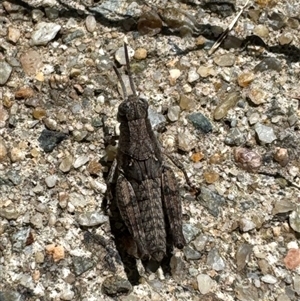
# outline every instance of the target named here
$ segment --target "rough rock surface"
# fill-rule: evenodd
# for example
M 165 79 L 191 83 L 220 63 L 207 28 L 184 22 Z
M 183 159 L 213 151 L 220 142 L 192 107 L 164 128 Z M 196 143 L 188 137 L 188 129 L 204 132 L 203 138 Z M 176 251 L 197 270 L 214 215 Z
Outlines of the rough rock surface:
M 105 0 L 101 1 L 33 0 L 13 1 L 0 1 L 0 300 L 144 300 L 297 301 L 300 297 L 300 208 L 300 156 L 299 89 L 300 59 L 299 25 L 300 3 L 295 0 L 251 1 L 227 39 L 211 56 L 207 55 L 218 36 L 230 23 L 245 1 L 175 1 L 157 0 L 141 1 Z M 154 273 L 146 272 L 142 263 L 125 254 L 120 246 L 131 245 L 117 220 L 114 224 L 105 209 L 106 176 L 116 152 L 114 137 L 118 135 L 117 109 L 122 99 L 112 65 L 126 35 L 131 50 L 131 64 L 137 91 L 149 101 L 151 122 L 161 143 L 183 166 L 190 180 L 189 187 L 181 170 L 172 165 L 180 187 L 183 211 L 184 232 L 188 245 L 182 250 L 174 250 L 171 261 Z M 128 77 L 124 76 L 125 85 L 130 92 Z M 135 254 L 134 248 L 127 248 L 130 254 Z

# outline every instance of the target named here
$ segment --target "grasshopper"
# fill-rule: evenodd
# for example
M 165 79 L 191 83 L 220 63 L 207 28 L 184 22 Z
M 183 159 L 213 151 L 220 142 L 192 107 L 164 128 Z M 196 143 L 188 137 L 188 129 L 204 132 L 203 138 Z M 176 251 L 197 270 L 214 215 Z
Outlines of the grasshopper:
M 137 247 L 139 258 L 143 261 L 151 260 L 160 263 L 166 255 L 167 245 L 167 237 L 170 232 L 172 244 L 178 248 L 183 248 L 185 241 L 182 230 L 182 217 L 181 202 L 175 176 L 171 168 L 166 165 L 160 146 L 152 129 L 148 116 L 148 102 L 144 99 L 138 97 L 133 81 L 130 67 L 127 44 L 123 43 L 126 61 L 126 66 L 131 88 L 133 94 L 127 95 L 124 83 L 116 66 L 113 66 L 121 85 L 124 99 L 118 108 L 117 119 L 120 123 L 120 134 L 117 154 L 109 175 L 108 187 L 114 185 L 116 201 L 121 216 Z

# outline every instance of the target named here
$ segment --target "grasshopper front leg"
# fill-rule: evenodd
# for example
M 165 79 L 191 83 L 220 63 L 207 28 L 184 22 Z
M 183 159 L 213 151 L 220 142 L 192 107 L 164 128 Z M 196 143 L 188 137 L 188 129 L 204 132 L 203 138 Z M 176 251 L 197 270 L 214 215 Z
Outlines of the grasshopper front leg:
M 147 250 L 146 244 L 145 233 L 142 224 L 142 220 L 137 198 L 130 182 L 125 178 L 123 174 L 119 174 L 117 181 L 116 187 L 116 191 L 117 203 L 120 213 L 128 229 L 134 240 L 141 255 L 141 260 L 146 260 L 150 258 L 149 252 Z
M 162 179 L 162 198 L 164 210 L 168 220 L 173 241 L 173 243 L 177 248 L 182 249 L 186 243 L 182 230 L 182 219 L 181 202 L 175 176 L 172 170 L 168 166 L 163 166 Z

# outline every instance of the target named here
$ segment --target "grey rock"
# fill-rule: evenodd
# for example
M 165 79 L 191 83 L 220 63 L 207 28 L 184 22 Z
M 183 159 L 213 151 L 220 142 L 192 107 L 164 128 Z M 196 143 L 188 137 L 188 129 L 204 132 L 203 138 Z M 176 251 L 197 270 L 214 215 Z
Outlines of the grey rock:
M 300 276 L 296 274 L 293 276 L 293 286 L 295 291 L 299 296 L 300 294 Z
M 13 249 L 14 251 L 18 252 L 22 251 L 25 246 L 26 246 L 26 242 L 30 234 L 31 229 L 29 228 L 25 228 L 18 231 L 18 232 L 12 235 L 12 239 Z
M 289 221 L 291 228 L 295 231 L 299 233 L 300 231 L 300 208 L 299 206 L 296 210 L 292 211 L 290 215 L 289 216 Z
M 116 275 L 108 277 L 103 281 L 102 286 L 102 292 L 109 296 L 116 296 L 120 294 L 127 294 L 132 290 L 132 286 L 128 280 Z
M 45 9 L 45 13 L 48 19 L 51 20 L 57 19 L 59 16 L 59 11 L 55 9 L 50 7 L 46 7 Z
M 170 262 L 171 273 L 173 278 L 177 281 L 181 281 L 181 280 L 183 276 L 186 272 L 185 262 L 183 260 L 180 256 L 177 256 L 176 254 L 172 256 Z
M 296 205 L 291 200 L 285 199 L 278 199 L 280 200 L 276 200 L 273 209 L 272 214 L 276 215 L 277 214 L 285 213 L 290 212 L 296 209 Z
M 78 157 L 73 164 L 73 167 L 76 169 L 84 165 L 89 161 L 89 157 L 85 155 L 82 155 Z
M 200 130 L 204 133 L 207 133 L 212 131 L 212 127 L 211 123 L 207 117 L 206 117 L 201 113 L 193 113 L 189 115 L 188 114 L 188 118 L 196 129 L 199 130 Z
M 16 186 L 21 184 L 22 182 L 22 178 L 19 171 L 11 169 L 12 170 L 9 170 L 6 174 L 7 178 Z
M 224 142 L 226 145 L 233 146 L 239 146 L 245 144 L 246 140 L 246 138 L 244 134 L 237 128 L 232 128 L 234 129 L 231 129 L 225 138 Z
M 68 156 L 64 158 L 61 162 L 59 166 L 59 169 L 63 172 L 69 172 L 72 166 L 73 162 L 73 157 L 70 155 L 68 155 Z
M 166 121 L 166 120 L 165 116 L 161 114 L 149 107 L 148 110 L 148 117 L 150 121 L 151 125 L 154 130 L 158 130 L 158 129 L 163 127 L 165 125 Z
M 208 276 L 209 275 L 203 274 L 199 274 L 197 277 L 198 288 L 200 292 L 200 293 L 204 295 L 208 293 L 212 290 L 215 285 L 215 281 Z
M 115 59 L 122 65 L 126 65 L 125 53 L 124 52 L 124 48 L 123 46 L 121 47 L 116 51 L 115 55 Z M 126 48 L 128 49 L 128 53 L 129 59 L 134 56 L 134 50 L 129 46 Z
M 84 32 L 82 30 L 78 29 L 79 30 L 76 30 L 68 34 L 63 37 L 63 42 L 67 44 L 74 40 L 75 39 L 79 38 L 83 36 L 84 36 Z
M 254 222 L 253 221 L 246 218 L 242 218 L 239 222 L 239 226 L 241 230 L 241 231 L 246 232 L 250 231 L 256 228 L 256 226 Z
M 207 258 L 207 265 L 211 267 L 213 269 L 217 271 L 219 271 L 224 270 L 226 266 L 224 261 L 220 255 L 217 249 L 211 249 L 213 250 L 209 251 Z
M 88 15 L 85 21 L 85 24 L 88 31 L 92 33 L 96 28 L 97 23 L 95 17 L 93 15 L 89 15 L 89 17 Z
M 202 185 L 201 189 L 201 193 L 198 197 L 197 199 L 201 204 L 203 206 L 207 209 L 209 213 L 215 217 L 218 217 L 220 212 L 220 207 L 224 206 L 226 202 L 225 198 L 220 195 L 216 192 L 212 191 L 208 188 Z
M 98 212 L 88 212 L 86 213 L 80 214 L 77 219 L 78 223 L 82 226 L 86 226 L 90 227 L 103 224 L 104 223 L 108 222 L 108 216 L 102 214 Z
M 12 70 L 12 68 L 7 62 L 3 61 L 1 62 L 0 63 L 0 85 L 4 85 L 8 80 L 11 74 Z
M 43 19 L 44 14 L 41 10 L 37 9 L 33 9 L 31 13 L 32 19 L 34 22 L 38 22 L 41 21 L 42 17 Z
M 31 217 L 30 222 L 34 227 L 39 229 L 43 227 L 43 215 L 41 213 L 37 212 Z
M 250 125 L 256 124 L 260 119 L 260 114 L 256 112 L 252 113 L 249 117 L 249 121 Z
M 36 30 L 32 33 L 31 40 L 32 45 L 37 46 L 43 45 L 44 46 L 48 44 L 48 42 L 49 42 L 55 38 L 56 34 L 60 31 L 61 27 L 60 25 L 55 23 L 51 23 L 41 22 L 36 26 Z
M 277 301 L 291 301 L 291 300 L 286 294 L 282 294 L 279 296 L 278 297 L 276 300 Z
M 45 182 L 48 188 L 53 188 L 56 184 L 57 180 L 57 176 L 55 175 L 51 175 L 45 178 Z
M 261 280 L 264 282 L 270 284 L 274 284 L 278 282 L 278 279 L 272 275 L 268 274 L 263 276 L 262 275 Z
M 83 130 L 76 130 L 72 132 L 72 134 L 75 140 L 79 142 L 84 140 L 87 137 L 88 133 L 87 131 Z
M 74 274 L 75 272 L 76 276 L 79 276 L 85 272 L 89 270 L 94 267 L 94 262 L 89 258 L 81 257 L 77 256 L 73 256 L 72 258 L 74 270 Z
M 186 260 L 197 260 L 201 258 L 201 253 L 193 249 L 189 246 L 186 246 L 183 251 L 185 256 Z
M 82 195 L 75 192 L 71 192 L 73 193 L 70 193 L 69 198 L 70 203 L 75 207 L 81 207 L 81 208 L 85 207 L 88 203 L 88 199 Z
M 191 242 L 195 237 L 199 234 L 200 230 L 196 225 L 184 223 L 183 226 L 183 233 L 187 243 Z
M 263 59 L 256 67 L 255 65 L 254 71 L 257 72 L 262 72 L 268 70 L 274 70 L 279 72 L 282 70 L 282 66 L 280 61 L 275 58 L 271 57 Z
M 0 300 L 3 301 L 22 301 L 23 299 L 22 295 L 19 292 L 15 291 L 0 291 Z
M 18 208 L 16 208 L 12 206 L 7 206 L 9 207 L 0 208 L 0 216 L 7 219 L 8 220 L 13 220 L 17 219 L 20 214 L 17 209 Z
M 178 120 L 180 112 L 180 107 L 178 106 L 173 106 L 169 108 L 167 116 L 168 116 L 169 120 L 173 122 L 177 120 Z
M 57 145 L 61 142 L 67 138 L 67 135 L 63 133 L 54 131 L 49 131 L 51 130 L 44 129 L 41 134 L 38 140 L 42 149 L 46 152 L 52 152 Z
M 200 77 L 198 73 L 197 73 L 195 68 L 192 68 L 188 73 L 188 82 L 191 83 L 198 80 Z
M 206 245 L 209 240 L 209 237 L 208 236 L 204 234 L 200 234 L 193 242 L 193 244 L 196 249 L 196 250 L 200 252 L 204 250 Z
M 258 292 L 256 287 L 252 285 L 245 285 L 238 283 L 236 283 L 235 288 L 235 294 L 237 299 L 241 301 L 259 301 Z
M 240 271 L 246 266 L 247 262 L 249 259 L 253 249 L 253 246 L 249 244 L 245 243 L 238 247 L 236 255 L 236 262 L 238 271 Z
M 222 67 L 226 67 L 233 66 L 236 58 L 234 54 L 232 54 L 228 53 L 230 54 L 225 54 L 217 56 L 214 58 L 214 62 L 219 66 Z
M 255 130 L 259 140 L 263 143 L 271 143 L 278 138 L 276 136 L 274 133 L 273 128 L 266 126 L 260 123 L 257 123 L 255 126 Z

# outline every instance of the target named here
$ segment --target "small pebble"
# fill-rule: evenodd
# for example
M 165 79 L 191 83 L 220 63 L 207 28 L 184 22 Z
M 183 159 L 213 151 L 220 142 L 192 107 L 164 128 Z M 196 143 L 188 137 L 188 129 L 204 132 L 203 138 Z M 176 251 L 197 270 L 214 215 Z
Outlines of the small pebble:
M 267 26 L 260 24 L 256 26 L 253 31 L 255 35 L 257 35 L 262 38 L 267 38 L 269 35 L 269 30 Z
M 138 60 L 142 60 L 146 58 L 147 56 L 147 50 L 143 48 L 137 48 L 134 55 L 134 58 Z
M 270 284 L 274 284 L 278 282 L 277 278 L 269 274 L 262 276 L 261 279 L 263 282 Z
M 284 167 L 285 166 L 289 163 L 289 159 L 288 150 L 284 148 L 276 148 L 274 155 L 274 160 L 278 162 L 280 165 Z
M 23 87 L 19 89 L 15 92 L 15 98 L 18 99 L 23 99 L 23 98 L 25 99 L 30 98 L 34 96 L 34 90 L 32 88 L 28 87 Z
M 181 75 L 181 71 L 178 69 L 170 69 L 169 72 L 170 76 L 169 74 L 169 80 L 171 85 L 175 85 L 176 81 L 180 76 Z
M 262 162 L 261 156 L 255 152 L 245 148 L 244 148 L 239 147 L 234 150 L 234 157 L 236 162 L 244 169 L 251 172 L 255 171 L 261 166 Z
M 7 156 L 8 151 L 7 150 L 6 145 L 3 139 L 1 137 L 0 140 L 0 162 L 6 158 Z
M 178 148 L 183 151 L 189 151 L 193 149 L 194 147 L 194 138 L 191 134 L 186 128 L 183 132 L 179 132 L 178 135 Z
M 218 250 L 214 248 L 215 249 L 210 250 L 207 256 L 207 265 L 209 266 L 216 271 L 221 271 L 225 269 L 226 267 L 226 265 L 223 259 L 220 255 Z
M 284 259 L 284 263 L 287 269 L 293 270 L 300 266 L 300 249 L 290 248 L 292 249 L 289 249 L 287 254 L 285 258 Z
M 254 89 L 250 89 L 248 96 L 252 103 L 256 105 L 258 105 L 262 104 L 266 102 L 266 98 L 267 94 L 266 92 L 260 89 L 252 88 Z
M 70 171 L 71 168 L 73 163 L 73 157 L 70 155 L 69 155 L 65 157 L 61 162 L 59 166 L 59 169 L 63 172 L 65 173 Z
M 21 161 L 25 158 L 25 152 L 21 149 L 17 147 L 13 147 L 10 151 L 10 158 L 12 162 L 16 162 Z
M 191 157 L 191 160 L 196 163 L 200 161 L 204 158 L 204 154 L 201 152 L 196 152 L 198 153 L 193 153 Z
M 102 214 L 96 211 L 97 212 L 87 212 L 79 215 L 77 219 L 79 224 L 82 226 L 92 227 L 95 226 L 100 225 L 109 221 L 108 216 Z
M 207 184 L 211 184 L 219 180 L 219 174 L 217 172 L 211 171 L 207 171 L 203 173 L 204 178 Z
M 99 175 L 99 173 L 100 173 L 102 169 L 102 165 L 97 161 L 99 160 L 91 160 L 88 165 L 87 167 L 87 171 L 92 175 Z
M 46 252 L 51 255 L 55 263 L 65 258 L 65 256 L 64 247 L 60 245 L 50 244 L 45 247 Z
M 18 41 L 21 35 L 20 31 L 18 30 L 20 29 L 15 28 L 10 26 L 8 29 L 8 33 L 7 38 L 8 41 L 14 43 L 12 44 L 16 44 Z
M 289 32 L 288 32 L 281 34 L 279 38 L 278 39 L 280 45 L 286 45 L 290 44 L 293 40 L 293 34 Z
M 48 188 L 53 188 L 56 184 L 57 180 L 57 176 L 56 175 L 53 175 L 49 176 L 45 178 L 45 182 Z
M 85 155 L 82 155 L 77 158 L 75 160 L 73 164 L 73 167 L 76 169 L 84 165 L 89 161 L 89 157 Z
M 238 76 L 238 82 L 239 86 L 244 88 L 249 86 L 251 83 L 255 78 L 255 77 L 254 73 L 250 72 L 246 72 L 241 74 Z
M 236 92 L 232 92 L 228 94 L 227 94 L 225 98 L 221 101 L 220 102 L 215 109 L 214 114 L 214 118 L 215 120 L 219 120 L 226 116 L 229 110 L 230 109 L 234 107 L 237 103 L 240 97 L 240 95 Z
M 225 54 L 217 56 L 214 58 L 214 62 L 219 66 L 222 67 L 229 67 L 234 65 L 236 59 L 234 54 Z
M 201 130 L 202 132 L 206 134 L 212 131 L 212 127 L 211 123 L 208 118 L 201 113 L 200 112 L 198 113 L 193 113 L 187 116 L 188 120 L 190 120 L 193 125 L 197 130 Z
M 197 276 L 198 290 L 199 288 L 200 293 L 204 295 L 208 293 L 213 289 L 215 285 L 215 281 L 211 279 L 208 275 L 204 274 L 201 274 Z
M 178 106 L 173 106 L 169 108 L 168 113 L 167 115 L 170 121 L 173 122 L 178 120 L 180 112 L 180 107 Z
M 189 83 L 191 83 L 197 81 L 200 77 L 198 73 L 197 73 L 195 68 L 192 68 L 188 73 L 188 79 L 187 79 Z
M 43 64 L 42 58 L 38 52 L 30 49 L 22 54 L 21 53 L 20 60 L 21 64 L 24 71 L 27 75 L 37 75 L 35 74 L 39 71 Z
M 4 85 L 8 80 L 10 76 L 12 71 L 12 67 L 6 62 L 4 61 L 0 61 L 0 71 L 1 69 L 0 76 L 0 85 Z
M 259 140 L 263 143 L 271 143 L 278 138 L 276 136 L 274 133 L 273 128 L 266 126 L 260 123 L 256 123 L 255 126 L 255 130 Z
M 123 46 L 121 47 L 116 51 L 115 55 L 115 59 L 122 65 L 126 65 L 125 53 L 124 52 L 124 48 Z M 129 46 L 127 46 L 128 52 L 129 61 L 134 55 L 135 51 Z
M 49 42 L 55 38 L 56 34 L 60 31 L 61 27 L 59 24 L 51 23 L 41 22 L 39 23 L 38 23 L 35 29 L 32 34 L 31 39 L 31 44 L 34 46 L 46 46 Z
M 92 33 L 96 28 L 97 24 L 95 17 L 92 15 L 88 15 L 86 18 L 85 23 L 87 30 L 88 31 Z
M 46 110 L 40 107 L 35 107 L 32 113 L 32 114 L 35 119 L 40 120 L 44 118 L 45 116 L 46 118 L 47 113 L 46 115 Z
M 43 227 L 43 215 L 39 212 L 37 212 L 31 217 L 30 222 L 35 228 L 40 229 Z

